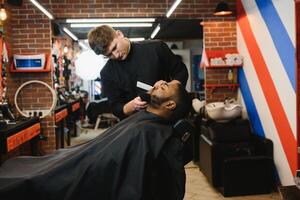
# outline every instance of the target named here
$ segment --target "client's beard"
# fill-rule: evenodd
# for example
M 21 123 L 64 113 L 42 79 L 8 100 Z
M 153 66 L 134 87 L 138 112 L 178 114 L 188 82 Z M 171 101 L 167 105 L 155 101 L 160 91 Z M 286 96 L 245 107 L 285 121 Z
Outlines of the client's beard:
M 171 99 L 169 98 L 171 97 L 159 97 L 155 95 L 149 95 L 150 97 L 150 102 L 148 102 L 150 106 L 151 105 L 153 107 L 157 108 L 163 103 Z
M 143 92 L 145 93 L 140 93 L 139 95 L 142 101 L 145 101 L 149 104 L 151 100 L 151 95 L 149 93 Z

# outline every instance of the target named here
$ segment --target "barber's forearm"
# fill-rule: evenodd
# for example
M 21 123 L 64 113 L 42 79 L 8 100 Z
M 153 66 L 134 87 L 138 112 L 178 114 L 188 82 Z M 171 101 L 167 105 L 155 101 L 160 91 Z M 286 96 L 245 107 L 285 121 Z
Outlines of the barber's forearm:
M 131 100 L 129 103 L 128 101 L 128 103 L 124 105 L 123 110 L 124 115 L 128 116 L 132 114 L 136 111 L 133 105 L 132 104 Z
M 142 100 L 139 96 L 137 97 L 136 97 L 124 105 L 123 109 L 123 113 L 127 116 L 128 116 L 134 113 L 139 110 L 146 108 L 147 104 L 147 102 Z

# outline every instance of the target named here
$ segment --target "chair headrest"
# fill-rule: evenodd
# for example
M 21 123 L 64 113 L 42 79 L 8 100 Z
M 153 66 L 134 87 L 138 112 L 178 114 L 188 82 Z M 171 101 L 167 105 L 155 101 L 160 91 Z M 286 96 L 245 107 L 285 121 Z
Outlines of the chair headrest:
M 178 120 L 173 127 L 174 133 L 173 133 L 175 137 L 177 137 L 181 139 L 183 139 L 182 137 L 185 135 L 189 134 L 189 135 L 193 132 L 195 128 L 194 127 L 189 121 L 185 119 L 180 119 L 182 120 Z

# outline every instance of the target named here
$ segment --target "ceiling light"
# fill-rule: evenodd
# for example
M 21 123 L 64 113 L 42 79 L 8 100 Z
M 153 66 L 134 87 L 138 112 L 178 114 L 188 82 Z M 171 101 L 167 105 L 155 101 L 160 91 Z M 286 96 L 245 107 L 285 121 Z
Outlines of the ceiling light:
M 101 55 L 96 55 L 94 51 L 92 50 L 86 50 L 88 51 L 83 51 L 75 61 L 75 71 L 76 75 L 77 75 L 84 80 L 95 80 L 99 75 L 101 70 L 104 66 L 108 60 Z M 88 70 L 87 68 L 88 65 Z
M 174 3 L 167 12 L 166 15 L 167 18 L 170 17 L 173 12 L 182 0 L 176 0 Z
M 214 13 L 214 15 L 219 16 L 231 15 L 232 13 L 233 12 L 229 9 L 228 5 L 225 1 L 221 1 L 223 2 L 218 3 Z
M 0 9 L 0 20 L 2 21 L 6 20 L 7 16 L 4 6 L 4 5 L 2 2 Z
M 66 23 L 115 23 L 128 22 L 126 23 L 133 22 L 155 22 L 155 18 L 100 18 L 96 19 L 68 19 L 67 18 Z
M 142 41 L 146 39 L 142 37 L 140 38 L 129 38 L 130 41 Z
M 77 41 L 78 39 L 74 34 L 65 27 L 63 29 L 73 40 Z
M 69 25 L 73 28 L 87 28 L 96 27 L 104 25 L 107 25 L 113 27 L 152 27 L 152 23 L 84 23 L 86 24 L 81 23 L 78 23 L 74 24 Z
M 152 38 L 150 39 L 153 39 L 159 31 L 160 29 L 160 24 L 158 24 L 154 31 L 152 33 L 150 37 Z
M 54 19 L 53 15 L 44 8 L 38 1 L 34 0 L 30 0 L 35 6 L 45 14 L 48 18 L 52 20 L 53 19 Z

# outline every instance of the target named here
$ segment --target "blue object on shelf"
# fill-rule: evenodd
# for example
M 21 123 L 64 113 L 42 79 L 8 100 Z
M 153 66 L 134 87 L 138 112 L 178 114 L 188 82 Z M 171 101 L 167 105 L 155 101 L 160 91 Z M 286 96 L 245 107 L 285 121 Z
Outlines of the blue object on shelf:
M 16 67 L 19 68 L 17 67 L 27 68 L 32 67 L 36 68 L 40 68 L 41 66 L 41 60 L 39 59 L 20 59 L 16 60 Z
M 45 54 L 40 54 L 36 55 L 14 55 L 14 64 L 16 69 L 23 69 L 27 70 L 36 69 L 43 69 L 45 65 Z

